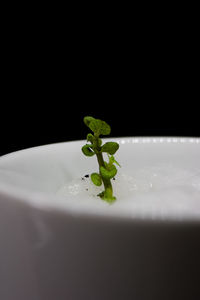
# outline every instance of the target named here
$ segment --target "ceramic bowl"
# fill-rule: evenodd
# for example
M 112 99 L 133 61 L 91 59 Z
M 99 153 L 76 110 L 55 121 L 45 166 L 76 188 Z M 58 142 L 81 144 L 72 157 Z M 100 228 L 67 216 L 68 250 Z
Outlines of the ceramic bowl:
M 190 138 L 170 137 L 134 138 L 112 138 L 121 145 L 116 157 L 122 166 L 114 183 L 117 200 L 111 205 L 96 196 L 80 190 L 76 193 L 69 192 L 69 185 L 76 184 L 76 180 L 80 183 L 84 176 L 97 170 L 97 163 L 95 157 L 85 157 L 80 150 L 85 141 L 77 141 L 47 145 L 23 150 L 0 157 L 0 294 L 0 298 L 5 300 L 18 299 L 41 300 L 68 299 L 72 300 L 141 299 L 197 299 L 199 295 L 200 257 L 200 138 Z M 67 193 L 60 193 L 64 185 L 68 188 Z

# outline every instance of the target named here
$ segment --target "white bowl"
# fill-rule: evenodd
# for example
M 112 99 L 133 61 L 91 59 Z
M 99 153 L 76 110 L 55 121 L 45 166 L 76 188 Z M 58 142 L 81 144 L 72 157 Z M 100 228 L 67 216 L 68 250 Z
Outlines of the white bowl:
M 200 220 L 200 139 L 196 138 L 157 138 L 123 138 L 111 139 L 119 142 L 120 148 L 115 157 L 122 166 L 113 184 L 117 200 L 111 206 L 96 196 L 92 196 L 90 192 L 82 189 L 82 177 L 98 169 L 95 157 L 90 158 L 83 156 L 80 150 L 85 141 L 68 142 L 37 147 L 20 151 L 0 157 L 0 239 L 1 243 L 0 254 L 0 298 L 5 300 L 16 299 L 42 300 L 65 299 L 75 300 L 104 299 L 178 299 L 198 292 L 199 269 L 194 266 L 199 264 L 200 244 L 199 240 Z M 69 185 L 75 185 L 77 180 L 79 187 L 76 193 L 70 193 Z

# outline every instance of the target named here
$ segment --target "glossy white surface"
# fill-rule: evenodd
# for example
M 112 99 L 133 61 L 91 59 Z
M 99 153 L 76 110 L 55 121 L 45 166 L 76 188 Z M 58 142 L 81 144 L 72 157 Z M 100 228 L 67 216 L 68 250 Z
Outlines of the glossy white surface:
M 119 171 L 113 184 L 117 200 L 113 205 L 109 205 L 98 197 L 91 197 L 96 192 L 86 193 L 86 185 L 81 186 L 81 177 L 98 170 L 97 162 L 95 157 L 84 157 L 80 150 L 85 141 L 80 141 L 43 146 L 20 151 L 0 158 L 0 191 L 21 199 L 37 207 L 47 208 L 52 207 L 63 210 L 68 210 L 80 213 L 127 217 L 133 218 L 168 219 L 200 219 L 200 203 L 199 199 L 200 189 L 200 140 L 196 138 L 127 138 L 111 139 L 119 142 L 120 148 L 116 155 L 116 159 L 121 163 L 122 167 Z M 64 187 L 73 188 L 73 184 L 76 189 L 76 196 Z M 96 194 L 101 191 L 102 187 L 97 190 Z

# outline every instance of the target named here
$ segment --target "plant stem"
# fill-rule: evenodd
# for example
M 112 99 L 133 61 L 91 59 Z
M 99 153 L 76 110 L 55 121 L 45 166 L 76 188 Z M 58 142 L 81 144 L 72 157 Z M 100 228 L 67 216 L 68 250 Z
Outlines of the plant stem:
M 109 200 L 111 203 L 114 199 L 115 201 L 115 197 L 113 197 L 113 190 L 112 185 L 110 179 L 105 178 L 102 176 L 101 176 L 104 185 L 105 191 L 100 194 L 100 197 L 104 199 Z M 99 137 L 94 135 L 95 139 L 93 144 L 95 149 L 96 149 L 96 153 L 97 159 L 99 166 L 99 173 L 101 174 L 100 169 L 101 166 L 105 167 L 105 163 L 104 162 L 102 153 L 100 152 L 101 148 L 98 145 L 98 139 Z
M 101 175 L 104 186 L 105 190 L 102 194 L 99 195 L 106 199 L 111 201 L 115 199 L 113 196 L 113 192 L 112 185 L 110 179 L 105 178 L 102 176 Z M 104 161 L 103 158 L 102 153 L 98 153 L 96 154 L 99 165 L 99 171 L 100 173 L 100 168 L 101 166 L 105 167 Z

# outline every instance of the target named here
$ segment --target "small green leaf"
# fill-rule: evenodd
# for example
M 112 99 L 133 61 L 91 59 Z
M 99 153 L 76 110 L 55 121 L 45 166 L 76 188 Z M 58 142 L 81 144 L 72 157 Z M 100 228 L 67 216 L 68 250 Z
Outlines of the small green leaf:
M 112 155 L 116 153 L 115 152 L 119 149 L 119 144 L 115 142 L 108 142 L 104 144 L 101 149 L 102 152 L 106 152 Z
M 89 124 L 89 126 L 88 126 L 92 131 L 98 135 L 100 135 L 101 124 L 101 120 L 97 119 L 93 119 Z
M 109 156 L 108 154 L 109 162 L 109 164 L 113 164 L 114 163 L 118 165 L 120 168 L 121 166 L 119 163 L 119 162 L 116 161 L 113 155 Z
M 101 176 L 97 173 L 92 173 L 91 175 L 91 179 L 93 183 L 97 186 L 101 186 L 102 182 L 102 180 Z
M 92 144 L 93 142 L 94 136 L 90 133 L 88 134 L 87 135 L 87 141 L 91 142 Z
M 87 156 L 93 156 L 95 154 L 93 150 L 92 149 L 92 145 L 88 144 L 87 144 L 83 146 L 82 149 L 83 154 Z
M 99 134 L 105 135 L 109 135 L 111 131 L 111 129 L 110 125 L 109 125 L 104 121 L 100 121 L 102 122 L 101 125 L 101 133 Z
M 90 122 L 93 120 L 95 120 L 93 117 L 89 116 L 85 116 L 83 120 L 85 124 L 85 125 L 89 127 Z
M 107 179 L 111 179 L 112 178 L 117 174 L 117 170 L 115 166 L 113 165 L 108 169 L 106 169 L 106 168 L 102 166 L 101 165 L 100 170 L 102 177 L 103 177 Z
M 93 117 L 93 120 L 91 120 L 88 126 L 95 134 L 99 136 L 100 135 L 109 135 L 111 131 L 111 128 L 110 127 L 106 122 L 99 119 L 94 119 Z
M 115 163 L 120 167 L 122 166 L 118 163 L 120 162 L 117 162 L 114 158 L 114 163 Z

